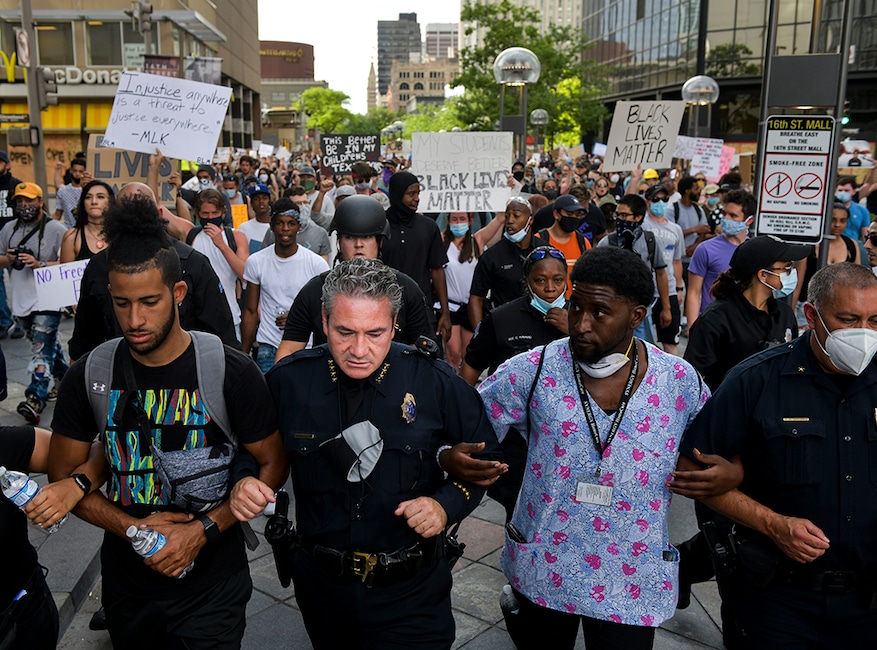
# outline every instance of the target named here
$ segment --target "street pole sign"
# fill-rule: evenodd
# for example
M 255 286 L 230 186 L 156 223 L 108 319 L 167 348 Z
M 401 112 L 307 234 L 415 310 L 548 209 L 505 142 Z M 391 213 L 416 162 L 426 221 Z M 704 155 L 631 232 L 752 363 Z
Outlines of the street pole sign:
M 769 234 L 790 242 L 817 244 L 822 240 L 828 199 L 832 196 L 831 161 L 835 119 L 830 116 L 802 115 L 769 116 L 764 125 L 764 152 L 762 156 L 757 226 L 757 235 Z

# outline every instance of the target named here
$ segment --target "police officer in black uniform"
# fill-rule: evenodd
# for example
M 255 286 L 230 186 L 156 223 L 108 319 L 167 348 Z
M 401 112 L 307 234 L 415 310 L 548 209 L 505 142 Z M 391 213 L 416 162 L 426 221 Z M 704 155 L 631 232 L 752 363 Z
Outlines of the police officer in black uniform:
M 389 227 L 385 212 L 379 203 L 368 195 L 349 196 L 338 205 L 330 230 L 338 233 L 339 259 L 344 260 L 358 258 L 377 259 L 383 240 L 389 236 Z M 313 346 L 327 342 L 322 325 L 322 287 L 329 270 L 311 279 L 304 285 L 291 306 L 284 330 L 282 342 L 277 351 L 276 361 L 306 347 L 309 338 L 313 336 Z M 430 311 L 423 293 L 416 282 L 407 275 L 399 271 L 395 271 L 403 300 L 396 322 L 394 341 L 413 345 L 420 336 L 437 341 L 435 330 L 430 324 Z
M 736 559 L 733 595 L 740 633 L 746 648 L 877 648 L 877 486 L 877 366 L 872 359 L 877 348 L 877 278 L 868 268 L 844 262 L 820 270 L 811 280 L 804 310 L 810 330 L 793 342 L 771 348 L 744 361 L 730 372 L 696 419 L 680 446 L 679 470 L 697 468 L 695 449 L 728 457 L 739 456 L 746 474 L 737 490 L 703 500 L 714 509 L 741 524 L 735 537 Z
M 278 362 L 266 377 L 279 408 L 280 426 L 290 461 L 300 545 L 292 560 L 292 577 L 306 628 L 315 648 L 450 648 L 455 638 L 450 602 L 451 574 L 443 555 L 443 531 L 447 524 L 461 520 L 476 507 L 484 491 L 473 484 L 446 478 L 436 460 L 443 443 L 486 442 L 488 455 L 495 452 L 496 441 L 477 393 L 446 366 L 413 347 L 393 343 L 393 324 L 400 307 L 401 293 L 394 272 L 378 260 L 355 259 L 338 264 L 327 276 L 323 289 L 323 324 L 328 344 L 299 352 Z

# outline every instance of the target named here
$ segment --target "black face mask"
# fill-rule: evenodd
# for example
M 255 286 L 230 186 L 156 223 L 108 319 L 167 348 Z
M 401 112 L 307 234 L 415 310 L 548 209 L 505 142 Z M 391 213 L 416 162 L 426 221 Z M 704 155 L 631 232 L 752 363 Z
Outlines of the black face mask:
M 562 216 L 559 220 L 559 227 L 565 232 L 570 233 L 576 231 L 582 224 L 584 218 L 572 216 Z
M 512 172 L 512 175 L 515 180 L 519 182 L 522 182 L 524 177 L 524 172 L 520 170 Z
M 223 226 L 224 217 L 220 217 L 208 219 L 198 217 L 202 227 L 208 224 L 212 224 L 219 228 Z
M 559 192 L 556 190 L 545 190 L 547 191 L 543 191 L 543 195 L 548 199 L 551 201 L 555 200 L 559 196 Z
M 642 227 L 641 222 L 629 221 L 616 218 L 615 222 L 617 237 L 617 245 L 623 249 L 632 250 L 634 240 L 638 238 L 642 231 Z

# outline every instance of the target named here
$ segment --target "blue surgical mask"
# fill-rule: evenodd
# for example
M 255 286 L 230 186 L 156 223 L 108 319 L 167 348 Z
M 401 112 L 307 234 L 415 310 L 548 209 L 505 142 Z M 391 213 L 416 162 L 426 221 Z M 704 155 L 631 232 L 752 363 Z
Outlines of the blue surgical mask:
M 468 232 L 470 227 L 468 223 L 466 224 L 450 224 L 450 231 L 454 237 L 462 237 Z
M 663 201 L 655 201 L 650 204 L 650 210 L 652 214 L 656 217 L 662 217 L 665 215 L 668 203 Z
M 225 189 L 224 191 L 226 196 L 230 199 L 234 198 L 237 193 L 237 189 Z
M 503 235 L 506 239 L 516 244 L 521 242 L 526 236 L 530 226 L 526 226 L 519 231 L 513 234 L 509 234 L 508 232 L 504 232 Z
M 766 272 L 780 277 L 783 286 L 779 289 L 774 288 L 762 281 L 762 283 L 772 289 L 774 298 L 779 299 L 786 297 L 792 294 L 797 285 L 798 278 L 796 268 L 792 268 L 789 274 L 784 274 L 778 273 L 765 269 Z
M 851 201 L 852 197 L 851 193 L 847 191 L 836 191 L 835 198 L 840 202 L 845 204 Z
M 532 295 L 530 305 L 535 309 L 544 315 L 547 315 L 548 311 L 553 308 L 558 308 L 563 309 L 566 304 L 566 300 L 565 296 L 562 292 L 554 301 L 550 303 L 534 294 Z
M 740 234 L 747 230 L 748 228 L 747 220 L 740 222 L 724 217 L 721 219 L 721 226 L 723 234 L 730 236 L 735 236 Z
M 714 207 L 718 205 L 719 201 L 719 197 L 708 197 L 707 199 L 707 203 L 710 207 Z

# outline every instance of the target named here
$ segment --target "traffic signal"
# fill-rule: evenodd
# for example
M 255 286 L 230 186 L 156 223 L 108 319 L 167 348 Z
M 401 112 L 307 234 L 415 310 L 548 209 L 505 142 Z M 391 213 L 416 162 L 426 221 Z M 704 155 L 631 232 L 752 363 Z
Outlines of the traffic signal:
M 151 31 L 152 25 L 152 16 L 153 8 L 152 3 L 141 0 L 137 4 L 137 10 L 141 34 Z
M 840 121 L 843 126 L 847 125 L 850 121 L 850 113 L 849 115 L 850 108 L 850 104 L 849 100 L 844 100 L 843 115 Z
M 34 126 L 25 126 L 23 127 L 9 127 L 6 132 L 7 138 L 7 144 L 10 146 L 24 146 L 35 147 L 39 145 L 40 139 L 40 132 L 38 128 Z
M 35 81 L 37 86 L 38 107 L 41 111 L 46 110 L 49 105 L 58 105 L 57 87 L 54 74 L 48 68 L 40 67 L 36 69 Z

